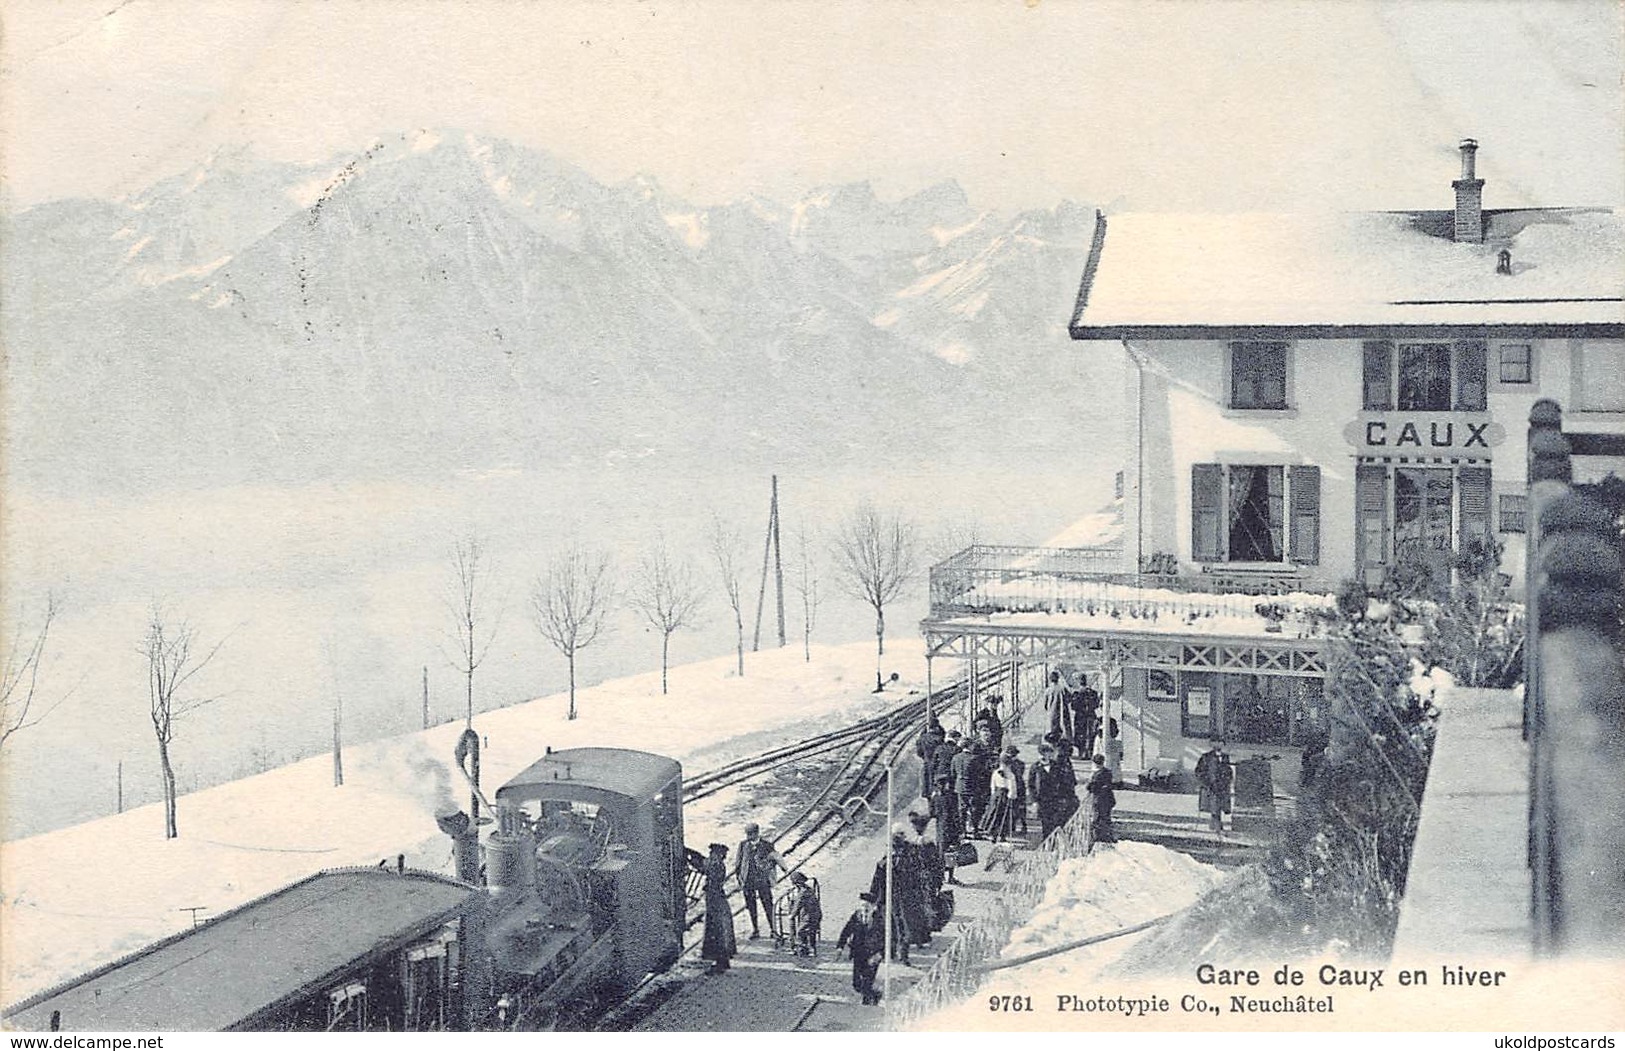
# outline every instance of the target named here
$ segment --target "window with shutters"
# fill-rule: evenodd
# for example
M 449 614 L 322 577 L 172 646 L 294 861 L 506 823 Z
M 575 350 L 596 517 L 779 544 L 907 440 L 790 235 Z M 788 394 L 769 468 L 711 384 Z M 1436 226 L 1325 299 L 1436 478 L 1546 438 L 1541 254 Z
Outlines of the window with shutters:
M 1393 343 L 1386 341 L 1377 341 L 1364 344 L 1363 393 L 1363 408 L 1367 410 L 1391 410 L 1393 406 Z
M 1236 342 L 1229 345 L 1230 380 L 1228 407 L 1232 409 L 1273 410 L 1287 409 L 1288 346 L 1285 342 Z
M 1370 341 L 1363 344 L 1363 410 L 1386 411 L 1396 408 L 1403 411 L 1483 411 L 1487 410 L 1488 346 L 1484 340 L 1465 340 L 1454 343 L 1436 342 L 1395 344 L 1390 341 Z M 1506 365 L 1504 357 L 1498 364 L 1502 375 L 1517 375 L 1517 367 Z M 1529 375 L 1528 358 L 1525 354 L 1523 374 Z M 1503 356 L 1509 348 L 1501 347 Z
M 1499 531 L 1503 533 L 1525 533 L 1527 529 L 1527 497 L 1523 494 L 1501 494 L 1498 500 Z
M 1320 468 L 1305 465 L 1289 468 L 1276 465 L 1241 465 L 1197 464 L 1192 466 L 1192 559 L 1199 562 L 1299 562 L 1318 565 L 1320 528 Z

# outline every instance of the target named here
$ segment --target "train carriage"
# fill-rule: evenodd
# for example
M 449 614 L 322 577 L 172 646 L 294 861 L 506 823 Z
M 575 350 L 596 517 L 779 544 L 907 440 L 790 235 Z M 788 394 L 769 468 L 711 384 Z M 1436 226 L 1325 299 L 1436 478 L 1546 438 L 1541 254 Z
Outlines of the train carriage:
M 3 1011 L 4 1024 L 11 1029 L 105 1031 L 534 1029 L 578 1027 L 679 957 L 686 921 L 681 765 L 666 757 L 616 748 L 580 748 L 548 753 L 494 793 L 495 826 L 482 846 L 477 839 L 482 826 L 463 813 L 437 815 L 438 824 L 454 840 L 458 879 L 398 866 L 328 870 L 296 882 Z
M 390 867 L 323 870 L 14 1006 L 5 1012 L 6 1027 L 27 1030 L 127 1031 L 426 1030 L 460 1028 L 459 972 L 465 911 L 479 893 L 476 887 L 432 873 Z

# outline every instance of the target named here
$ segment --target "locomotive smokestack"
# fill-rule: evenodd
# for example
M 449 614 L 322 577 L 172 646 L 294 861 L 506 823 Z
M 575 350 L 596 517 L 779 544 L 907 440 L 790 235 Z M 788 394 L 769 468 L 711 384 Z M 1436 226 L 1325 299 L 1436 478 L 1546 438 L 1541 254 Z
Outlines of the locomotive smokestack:
M 461 810 L 435 816 L 439 828 L 453 840 L 455 872 L 456 878 L 466 883 L 479 884 L 479 848 L 477 828 Z

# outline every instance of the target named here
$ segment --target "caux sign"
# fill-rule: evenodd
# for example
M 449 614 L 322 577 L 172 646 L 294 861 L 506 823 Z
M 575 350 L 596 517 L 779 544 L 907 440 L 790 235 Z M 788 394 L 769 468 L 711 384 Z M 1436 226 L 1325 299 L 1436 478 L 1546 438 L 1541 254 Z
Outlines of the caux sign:
M 1346 425 L 1342 433 L 1349 443 L 1360 449 L 1443 453 L 1450 452 L 1471 453 L 1475 451 L 1483 453 L 1505 441 L 1506 431 L 1503 426 L 1488 419 L 1481 413 L 1367 413 Z

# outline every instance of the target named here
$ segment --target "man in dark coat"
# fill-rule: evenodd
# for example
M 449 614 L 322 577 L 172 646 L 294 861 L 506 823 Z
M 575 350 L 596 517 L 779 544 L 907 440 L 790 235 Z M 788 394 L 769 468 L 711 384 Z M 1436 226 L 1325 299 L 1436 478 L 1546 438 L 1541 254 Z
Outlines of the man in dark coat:
M 893 827 L 889 852 L 892 869 L 890 896 L 890 911 L 893 928 L 892 948 L 894 957 L 908 965 L 910 944 L 928 945 L 931 937 L 930 925 L 925 910 L 922 875 L 918 850 L 908 837 L 906 825 L 898 824 Z M 883 857 L 877 863 L 870 890 L 881 901 L 886 901 L 887 885 L 887 858 Z
M 712 962 L 711 973 L 720 973 L 729 970 L 731 958 L 737 951 L 732 912 L 727 899 L 727 885 L 728 869 L 726 862 L 727 847 L 723 844 L 711 843 L 708 857 L 702 858 L 693 850 L 686 851 L 686 859 L 690 868 L 704 876 L 704 923 L 701 957 Z
M 921 762 L 921 796 L 929 796 L 932 785 L 932 760 L 936 751 L 946 740 L 945 731 L 934 714 L 928 718 L 926 729 L 922 731 L 916 742 L 915 751 Z
M 958 799 L 952 788 L 951 776 L 946 773 L 938 774 L 933 794 L 929 800 L 931 818 L 936 822 L 938 842 L 943 853 L 947 884 L 954 885 L 959 883 L 955 876 L 955 855 L 963 836 L 962 813 Z
M 1040 748 L 1040 760 L 1029 773 L 1029 788 L 1036 803 L 1041 830 L 1041 837 L 1045 838 L 1074 814 L 1078 804 L 1075 788 L 1075 778 L 1071 771 L 1069 759 L 1059 757 L 1055 746 L 1047 743 Z
M 1224 829 L 1223 815 L 1232 811 L 1231 790 L 1233 782 L 1233 769 L 1221 741 L 1199 757 L 1194 771 L 1199 784 L 1199 810 L 1210 815 L 1210 828 L 1222 836 Z
M 884 933 L 875 896 L 868 891 L 859 894 L 860 902 L 838 936 L 837 949 L 849 948 L 852 962 L 852 983 L 854 990 L 861 993 L 863 1005 L 873 1005 L 879 1002 L 881 996 L 875 988 L 875 979 L 884 954 Z
M 1107 767 L 1104 754 L 1096 754 L 1093 758 L 1093 771 L 1085 786 L 1090 802 L 1091 842 L 1116 842 L 1112 824 L 1112 813 L 1116 803 L 1111 772 Z
M 988 748 L 991 754 L 996 756 L 1002 751 L 1004 732 L 1003 725 L 995 710 L 1000 699 L 996 696 L 990 699 L 990 704 L 979 712 L 973 724 L 974 728 L 979 731 L 978 736 Z
M 769 841 L 761 837 L 758 824 L 752 822 L 745 825 L 745 839 L 740 843 L 735 861 L 735 874 L 741 887 L 752 926 L 751 939 L 760 938 L 758 904 L 765 913 L 770 932 L 776 939 L 781 935 L 776 926 L 773 896 L 773 885 L 778 874 L 775 870 L 790 871 Z
M 1044 695 L 1044 704 L 1049 720 L 1050 732 L 1058 737 L 1071 737 L 1074 729 L 1071 724 L 1071 713 L 1067 688 L 1059 671 L 1052 671 Z
M 952 778 L 953 768 L 953 760 L 960 750 L 959 734 L 955 731 L 949 734 L 944 743 L 937 747 L 932 757 L 931 776 L 933 786 L 944 774 Z
M 991 770 L 985 749 L 980 742 L 975 741 L 955 756 L 952 765 L 954 790 L 962 805 L 964 833 L 967 838 L 973 838 L 979 834 L 981 818 L 987 803 L 990 790 Z
M 1101 696 L 1086 680 L 1083 687 L 1073 695 L 1073 717 L 1077 735 L 1074 742 L 1079 757 L 1087 757 L 1092 753 L 1095 739 L 1099 731 Z

